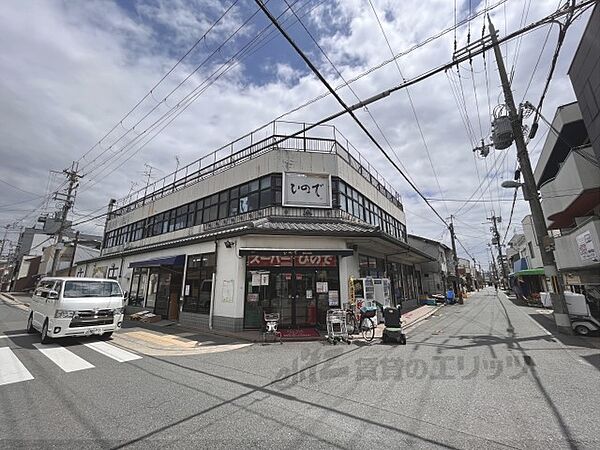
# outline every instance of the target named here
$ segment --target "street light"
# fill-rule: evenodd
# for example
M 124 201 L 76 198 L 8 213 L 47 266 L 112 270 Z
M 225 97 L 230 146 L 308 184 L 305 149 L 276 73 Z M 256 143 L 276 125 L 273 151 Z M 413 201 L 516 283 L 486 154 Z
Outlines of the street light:
M 501 187 L 506 188 L 518 188 L 523 186 L 525 184 L 516 181 L 510 180 L 506 180 L 501 183 Z

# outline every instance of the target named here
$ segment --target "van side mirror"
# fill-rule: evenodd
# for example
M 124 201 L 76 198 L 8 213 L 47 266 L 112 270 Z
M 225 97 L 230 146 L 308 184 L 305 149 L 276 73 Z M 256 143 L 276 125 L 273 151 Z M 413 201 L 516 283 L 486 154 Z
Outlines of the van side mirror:
M 59 298 L 59 296 L 58 292 L 54 291 L 50 291 L 48 294 L 47 298 L 50 299 L 55 300 Z

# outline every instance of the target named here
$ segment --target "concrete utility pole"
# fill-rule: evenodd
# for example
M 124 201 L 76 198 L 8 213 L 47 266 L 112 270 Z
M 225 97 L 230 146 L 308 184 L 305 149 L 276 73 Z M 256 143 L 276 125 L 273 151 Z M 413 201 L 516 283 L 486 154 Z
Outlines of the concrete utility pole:
M 5 243 L 7 238 L 8 231 L 10 227 L 10 224 L 8 224 L 4 226 L 5 230 L 4 234 L 0 248 L 0 257 L 1 257 L 4 250 Z
M 540 200 L 523 133 L 521 116 L 517 111 L 502 56 L 500 47 L 497 42 L 496 31 L 488 15 L 489 27 L 498 69 L 502 84 L 506 104 L 517 151 L 517 155 L 520 167 L 524 180 L 523 190 L 524 198 L 528 200 L 533 220 L 534 227 L 544 267 L 545 275 L 551 279 L 553 291 L 550 295 L 553 305 L 555 322 L 559 331 L 564 334 L 572 334 L 572 330 L 564 293 L 562 278 L 558 276 L 558 271 L 555 263 L 553 251 L 547 248 L 546 244 L 549 240 L 548 233 Z
M 78 247 L 79 237 L 80 232 L 76 231 L 73 248 L 73 250 L 70 261 L 69 271 L 68 276 L 72 276 L 72 270 L 74 265 L 77 248 Z
M 70 210 L 74 203 L 74 195 L 73 195 L 78 179 L 83 177 L 83 175 L 79 175 L 77 171 L 77 163 L 73 162 L 70 170 L 66 169 L 62 171 L 67 175 L 69 181 L 69 185 L 67 189 L 66 197 L 63 202 L 60 225 L 57 233 L 56 246 L 52 263 L 51 275 L 55 276 L 58 265 L 60 254 L 60 249 L 59 247 L 62 242 L 63 233 L 69 210 Z
M 500 262 L 502 278 L 500 285 L 504 288 L 508 285 L 506 285 L 508 278 L 506 272 L 506 268 L 504 262 L 504 258 L 502 252 L 502 245 L 500 241 L 500 235 L 497 228 L 497 223 L 499 218 L 494 215 L 490 218 L 486 219 L 493 222 L 493 229 L 494 237 L 492 243 L 494 243 L 494 240 L 497 246 Z
M 454 290 L 455 294 L 458 293 L 458 303 L 463 304 L 462 288 L 461 284 L 461 280 L 459 275 L 458 260 L 456 249 L 455 239 L 455 235 L 453 221 L 453 217 L 451 214 L 450 219 L 449 229 L 451 236 L 451 240 L 455 273 L 456 280 L 453 283 Z

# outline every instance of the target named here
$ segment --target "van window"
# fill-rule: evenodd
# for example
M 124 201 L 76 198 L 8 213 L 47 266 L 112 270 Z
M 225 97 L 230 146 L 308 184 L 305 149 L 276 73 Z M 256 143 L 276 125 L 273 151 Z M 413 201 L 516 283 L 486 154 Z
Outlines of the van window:
M 123 296 L 122 292 L 118 283 L 107 281 L 66 281 L 64 289 L 63 298 L 97 297 L 106 297 Z

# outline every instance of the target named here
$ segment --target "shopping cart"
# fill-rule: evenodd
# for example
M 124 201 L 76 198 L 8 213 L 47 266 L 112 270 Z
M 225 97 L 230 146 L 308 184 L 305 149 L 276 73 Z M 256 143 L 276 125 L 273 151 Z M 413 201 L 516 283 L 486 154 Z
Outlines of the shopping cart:
M 326 321 L 327 327 L 327 335 L 326 337 L 329 343 L 336 344 L 341 341 L 350 344 L 350 341 L 347 328 L 346 317 L 346 311 L 339 309 L 332 309 L 327 311 Z
M 281 333 L 278 329 L 278 325 L 280 318 L 280 313 L 270 313 L 264 312 L 264 316 L 265 328 L 263 332 L 263 342 L 265 342 L 267 334 L 272 335 L 274 339 L 280 338 L 279 339 L 280 344 L 282 344 L 282 338 Z

